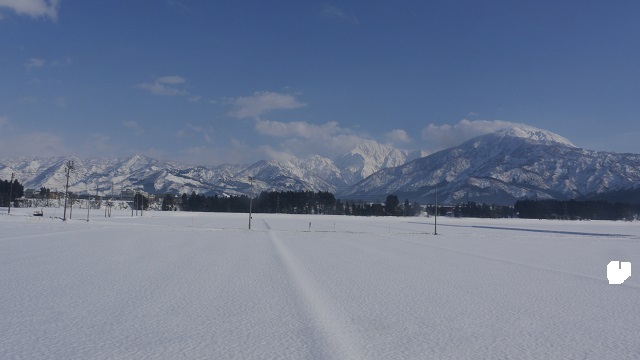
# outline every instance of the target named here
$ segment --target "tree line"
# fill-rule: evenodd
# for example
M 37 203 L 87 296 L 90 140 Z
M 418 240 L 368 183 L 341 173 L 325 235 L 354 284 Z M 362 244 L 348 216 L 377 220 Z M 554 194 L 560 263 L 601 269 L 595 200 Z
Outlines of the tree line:
M 192 192 L 190 196 L 185 193 L 181 195 L 179 203 L 169 194 L 165 195 L 162 202 L 162 210 L 167 211 L 177 210 L 211 212 L 248 212 L 250 205 L 252 211 L 256 213 L 316 214 L 348 215 L 361 216 L 413 216 L 422 212 L 422 207 L 416 203 L 411 204 L 407 199 L 402 205 L 396 195 L 389 195 L 384 203 L 371 203 L 351 201 L 344 202 L 336 198 L 332 193 L 320 191 L 316 192 L 310 191 L 264 191 L 252 200 L 247 195 L 231 196 L 206 196 Z
M 460 204 L 456 204 L 454 208 L 450 210 L 452 215 L 455 217 L 464 217 L 487 218 L 507 218 L 515 216 L 515 211 L 513 206 L 497 205 L 494 204 L 490 205 L 485 203 L 480 204 L 469 200 L 468 202 Z M 439 210 L 438 215 L 447 215 L 442 213 L 442 210 Z
M 17 179 L 13 179 L 13 183 L 9 180 L 0 180 L 0 206 L 4 207 L 8 207 L 10 201 L 14 201 L 19 198 L 23 197 L 24 193 L 24 189 L 23 185 L 19 183 Z
M 329 192 L 297 191 L 264 191 L 251 200 L 247 195 L 229 196 L 205 196 L 192 191 L 191 195 L 183 194 L 177 202 L 171 193 L 164 196 L 161 209 L 165 211 L 181 210 L 186 211 L 217 212 L 249 212 L 249 206 L 255 213 L 327 214 L 361 216 L 416 216 L 424 210 L 433 215 L 436 211 L 435 205 L 428 205 L 424 208 L 416 202 L 410 203 L 407 198 L 402 204 L 396 195 L 388 195 L 385 202 L 342 201 Z M 516 201 L 514 206 L 491 205 L 475 203 L 471 201 L 453 206 L 439 206 L 437 210 L 439 216 L 490 218 L 516 217 L 534 219 L 579 219 L 612 220 L 633 219 L 640 214 L 640 204 L 632 204 L 621 202 L 612 203 L 604 200 L 535 200 L 526 199 Z M 24 196 L 24 187 L 14 178 L 13 183 L 8 180 L 0 180 L 0 206 L 7 208 L 11 192 L 11 202 Z M 149 209 L 149 199 L 137 193 L 132 205 L 138 209 Z M 49 189 L 42 187 L 39 192 L 41 197 L 48 198 Z
M 526 200 L 519 200 L 515 203 L 514 208 L 520 218 L 539 219 L 566 219 L 577 220 L 581 219 L 604 220 L 621 220 L 625 219 L 629 220 L 640 214 L 640 205 L 618 202 L 613 203 L 603 200 L 580 201 L 574 200 Z

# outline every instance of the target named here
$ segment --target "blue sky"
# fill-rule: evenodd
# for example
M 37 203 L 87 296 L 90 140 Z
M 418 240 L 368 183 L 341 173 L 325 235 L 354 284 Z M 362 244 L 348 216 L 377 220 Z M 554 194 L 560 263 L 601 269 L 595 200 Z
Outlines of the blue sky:
M 409 149 L 438 150 L 516 122 L 553 131 L 588 149 L 640 153 L 640 122 L 637 118 L 640 102 L 640 1 L 614 1 L 336 1 L 332 2 L 281 0 L 266 1 L 126 0 L 97 1 L 59 0 L 0 0 L 0 157 L 35 155 L 118 156 L 137 154 L 198 164 L 247 163 L 259 160 L 318 154 L 333 158 L 365 140 Z

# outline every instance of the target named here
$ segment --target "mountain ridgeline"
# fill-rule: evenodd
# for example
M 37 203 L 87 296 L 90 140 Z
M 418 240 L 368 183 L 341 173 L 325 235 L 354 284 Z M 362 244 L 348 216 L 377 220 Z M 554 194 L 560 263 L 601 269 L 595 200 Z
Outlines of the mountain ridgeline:
M 63 190 L 65 182 L 65 166 L 69 160 L 74 160 L 74 170 L 71 175 L 70 188 L 73 192 L 116 196 L 125 189 L 138 189 L 157 194 L 179 194 L 196 192 L 200 194 L 224 196 L 250 195 L 251 187 L 249 177 L 254 177 L 253 190 L 255 195 L 265 191 L 320 191 L 334 193 L 338 198 L 349 200 L 381 201 L 389 194 L 423 203 L 433 203 L 437 192 L 440 203 L 456 204 L 470 201 L 508 205 L 513 205 L 518 199 L 606 199 L 609 194 L 625 195 L 628 202 L 640 202 L 635 198 L 640 192 L 640 155 L 593 151 L 580 148 L 557 134 L 527 126 L 520 126 L 476 137 L 456 146 L 427 156 L 422 152 L 402 150 L 372 142 L 361 144 L 348 153 L 334 160 L 316 155 L 304 159 L 292 158 L 286 161 L 261 161 L 248 165 L 225 164 L 213 167 L 188 165 L 152 159 L 137 155 L 127 159 L 80 159 L 36 157 L 0 160 L 0 179 L 9 178 L 12 172 L 28 188 L 37 189 L 44 187 L 54 190 Z
M 451 204 L 470 201 L 500 204 L 512 204 L 519 199 L 557 199 L 590 198 L 598 194 L 604 194 L 614 191 L 629 191 L 640 187 L 640 155 L 600 152 L 578 148 L 565 138 L 550 132 L 530 127 L 520 127 L 503 130 L 471 139 L 456 147 L 447 149 L 394 168 L 383 169 L 351 187 L 340 196 L 348 198 L 373 198 L 382 194 L 389 193 L 426 203 L 435 202 L 436 189 L 441 203 Z
M 70 192 L 116 197 L 126 189 L 142 190 L 155 194 L 190 194 L 194 192 L 205 195 L 232 196 L 249 195 L 251 191 L 250 177 L 256 178 L 253 184 L 254 195 L 264 191 L 327 191 L 335 194 L 385 167 L 400 165 L 425 154 L 421 152 L 402 150 L 372 142 L 361 144 L 335 161 L 316 155 L 303 159 L 293 157 L 286 161 L 270 161 L 262 160 L 249 165 L 227 164 L 216 166 L 195 166 L 153 159 L 138 155 L 125 159 L 93 158 L 88 159 L 34 157 L 11 159 L 0 159 L 0 179 L 9 178 L 13 172 L 26 188 L 37 189 L 43 187 L 62 192 L 66 184 L 65 169 L 69 161 L 74 161 L 70 179 Z

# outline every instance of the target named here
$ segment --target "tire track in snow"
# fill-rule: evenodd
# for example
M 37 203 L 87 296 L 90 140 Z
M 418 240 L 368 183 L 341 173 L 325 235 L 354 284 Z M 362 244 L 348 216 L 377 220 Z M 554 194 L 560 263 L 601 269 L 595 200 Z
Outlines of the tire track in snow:
M 332 305 L 331 300 L 327 299 L 318 288 L 312 277 L 305 272 L 304 268 L 282 242 L 271 228 L 267 222 L 263 220 L 272 243 L 276 249 L 278 255 L 282 261 L 293 280 L 300 296 L 308 308 L 307 310 L 314 323 L 313 325 L 323 336 L 322 342 L 326 343 L 329 348 L 325 349 L 330 358 L 341 359 L 364 359 L 365 357 L 361 352 L 360 342 L 354 338 L 352 332 L 347 329 L 345 323 L 336 311 L 336 307 Z

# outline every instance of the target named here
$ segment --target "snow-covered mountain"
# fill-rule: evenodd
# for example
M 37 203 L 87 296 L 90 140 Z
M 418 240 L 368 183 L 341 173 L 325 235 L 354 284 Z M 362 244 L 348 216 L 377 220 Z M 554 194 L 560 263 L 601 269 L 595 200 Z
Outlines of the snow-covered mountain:
M 356 146 L 353 150 L 337 159 L 335 163 L 338 168 L 343 169 L 341 170 L 346 184 L 352 184 L 364 179 L 374 173 L 385 168 L 400 166 L 411 160 L 428 155 L 421 151 L 411 151 L 399 149 L 377 143 L 372 141 L 363 143 Z
M 520 126 L 477 137 L 467 141 L 462 144 L 407 163 L 401 166 L 382 170 L 338 194 L 344 198 L 378 199 L 388 193 L 426 202 L 434 202 L 437 187 L 439 200 L 444 203 L 454 203 L 468 201 L 479 201 L 491 203 L 512 204 L 515 199 L 527 198 L 550 198 L 565 199 L 623 189 L 640 187 L 640 155 L 600 152 L 578 148 L 567 139 L 551 132 L 527 126 Z
M 18 180 L 27 188 L 39 189 L 45 187 L 55 191 L 62 191 L 66 184 L 66 169 L 70 161 L 73 167 L 70 173 L 69 183 L 71 191 L 78 193 L 85 193 L 105 195 L 117 194 L 126 189 L 137 189 L 152 192 L 176 192 L 204 187 L 206 183 L 213 181 L 227 171 L 233 173 L 233 168 L 220 167 L 213 169 L 198 167 L 193 168 L 170 162 L 166 162 L 137 155 L 129 158 L 121 159 L 99 158 L 87 159 L 60 157 L 49 158 L 43 157 L 34 157 L 0 160 L 0 178 L 9 178 L 11 173 L 15 173 Z
M 0 179 L 9 179 L 13 172 L 26 188 L 38 189 L 43 186 L 55 191 L 63 191 L 65 184 L 65 167 L 69 160 L 75 161 L 69 188 L 74 192 L 116 196 L 126 189 L 141 190 L 156 194 L 171 193 L 176 194 L 189 193 L 229 195 L 249 194 L 251 190 L 250 176 L 255 178 L 253 190 L 255 194 L 269 190 L 292 190 L 329 191 L 344 199 L 384 200 L 387 195 L 394 194 L 412 201 L 434 202 L 437 187 L 440 201 L 446 203 L 473 201 L 502 204 L 512 204 L 516 198 L 582 198 L 613 191 L 640 188 L 640 155 L 600 152 L 578 148 L 567 139 L 551 132 L 527 126 L 520 126 L 473 138 L 460 145 L 427 156 L 423 153 L 406 151 L 372 142 L 361 144 L 334 161 L 317 155 L 303 159 L 293 158 L 286 161 L 260 161 L 249 165 L 191 166 L 136 156 L 124 159 L 110 159 L 48 158 L 38 157 L 0 160 Z
M 297 191 L 301 190 L 337 192 L 353 184 L 374 172 L 386 167 L 399 165 L 422 154 L 397 149 L 372 142 L 357 146 L 354 150 L 334 162 L 330 159 L 315 155 L 304 159 L 294 158 L 284 161 L 261 161 L 248 165 L 192 166 L 153 159 L 138 155 L 123 159 L 105 159 L 55 158 L 35 157 L 0 160 L 0 179 L 10 179 L 11 173 L 15 173 L 19 181 L 27 188 L 38 189 L 45 187 L 55 191 L 63 191 L 66 182 L 65 169 L 69 161 L 73 161 L 74 168 L 70 178 L 70 188 L 71 192 L 105 195 L 119 195 L 124 189 L 143 190 L 150 193 L 169 193 L 178 194 L 195 192 L 202 194 L 237 195 L 250 193 L 251 189 L 250 177 L 255 177 L 254 192 L 258 193 L 266 190 Z

